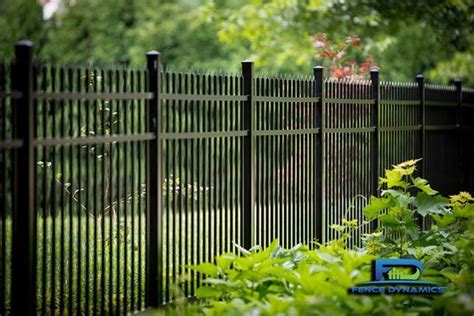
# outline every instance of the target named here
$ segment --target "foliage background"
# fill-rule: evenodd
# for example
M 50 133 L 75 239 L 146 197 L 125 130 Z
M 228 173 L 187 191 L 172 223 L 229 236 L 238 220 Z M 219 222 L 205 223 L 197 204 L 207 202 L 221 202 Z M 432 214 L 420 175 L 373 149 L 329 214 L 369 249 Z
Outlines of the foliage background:
M 381 69 L 383 80 L 411 81 L 416 73 L 423 73 L 432 81 L 447 83 L 459 75 L 467 85 L 474 85 L 474 79 L 469 75 L 474 69 L 474 0 L 422 0 L 418 1 L 378 0 L 266 0 L 135 0 L 58 0 L 58 10 L 48 19 L 43 19 L 43 7 L 53 0 L 1 0 L 0 8 L 0 56 L 8 58 L 13 55 L 13 45 L 18 39 L 27 38 L 34 40 L 39 57 L 67 63 L 87 62 L 102 63 L 122 63 L 140 65 L 144 64 L 144 52 L 158 48 L 163 54 L 163 61 L 178 68 L 199 68 L 238 71 L 242 60 L 250 58 L 256 61 L 256 67 L 259 72 L 308 74 L 313 65 L 326 63 L 314 47 L 311 35 L 325 33 L 332 42 L 344 43 L 345 38 L 354 34 L 361 38 L 360 49 L 349 52 L 347 58 L 360 63 L 370 54 Z

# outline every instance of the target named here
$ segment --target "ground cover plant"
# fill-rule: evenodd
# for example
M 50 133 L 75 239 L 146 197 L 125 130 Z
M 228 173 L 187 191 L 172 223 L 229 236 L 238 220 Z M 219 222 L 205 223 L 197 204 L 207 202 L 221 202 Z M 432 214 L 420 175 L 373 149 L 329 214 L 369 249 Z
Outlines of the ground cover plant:
M 215 262 L 203 263 L 190 268 L 207 276 L 201 287 L 196 292 L 198 300 L 191 305 L 179 305 L 174 312 L 183 313 L 200 313 L 212 315 L 321 315 L 364 314 L 417 315 L 472 314 L 474 310 L 474 198 L 466 192 L 446 198 L 431 187 L 425 179 L 415 176 L 417 159 L 393 166 L 380 181 L 380 197 L 372 196 L 364 210 L 367 221 L 362 224 L 353 219 L 345 219 L 342 225 L 333 226 L 340 232 L 340 237 L 325 244 L 317 244 L 315 249 L 299 244 L 290 249 L 283 249 L 276 240 L 266 249 L 256 246 L 248 250 L 241 248 L 239 254 L 228 253 L 216 257 Z M 366 296 L 349 294 L 348 289 L 356 284 L 370 280 L 371 261 L 377 258 L 416 258 L 426 267 L 421 280 L 434 281 L 446 287 L 446 293 L 437 296 L 378 295 Z M 377 228 L 373 233 L 363 235 L 363 247 L 348 249 L 347 244 L 352 232 L 371 221 L 377 221 Z M 421 221 L 433 223 L 424 229 L 420 229 Z

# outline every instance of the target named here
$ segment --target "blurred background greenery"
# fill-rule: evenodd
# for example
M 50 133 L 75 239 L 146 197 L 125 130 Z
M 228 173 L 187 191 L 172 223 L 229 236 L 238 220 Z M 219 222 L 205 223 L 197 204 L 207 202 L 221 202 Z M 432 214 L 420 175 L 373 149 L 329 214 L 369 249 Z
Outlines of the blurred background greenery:
M 320 64 L 342 68 L 369 60 L 380 68 L 382 80 L 412 81 L 417 73 L 424 73 L 430 81 L 445 84 L 460 76 L 467 85 L 474 86 L 474 33 L 474 0 L 301 0 L 160 0 L 0 0 L 0 57 L 10 58 L 13 54 L 13 45 L 18 39 L 29 38 L 35 43 L 37 56 L 42 59 L 50 59 L 66 63 L 92 63 L 99 64 L 124 63 L 136 66 L 145 64 L 144 52 L 153 49 L 161 50 L 163 62 L 175 68 L 240 71 L 240 60 L 255 59 L 257 72 L 265 73 L 311 74 L 312 66 Z M 352 36 L 357 38 L 357 44 L 347 48 L 347 41 Z M 324 44 L 317 40 L 324 37 Z

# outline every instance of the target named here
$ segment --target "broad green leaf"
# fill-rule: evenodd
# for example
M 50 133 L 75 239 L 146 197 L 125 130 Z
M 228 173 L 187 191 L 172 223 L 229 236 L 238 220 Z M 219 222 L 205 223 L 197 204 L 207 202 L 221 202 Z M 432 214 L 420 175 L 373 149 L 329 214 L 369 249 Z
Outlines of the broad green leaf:
M 423 253 L 426 254 L 437 248 L 437 246 L 433 245 L 432 246 L 428 246 L 422 247 Z
M 290 253 L 294 253 L 301 250 L 305 250 L 303 249 L 301 249 L 305 247 L 302 243 L 298 243 L 289 250 Z
M 380 216 L 380 220 L 384 226 L 391 228 L 394 228 L 399 227 L 400 223 L 397 219 L 397 218 L 389 214 L 384 214 Z
M 454 214 L 459 217 L 467 218 L 474 217 L 474 204 L 466 204 L 465 206 L 461 207 L 455 207 L 453 211 Z
M 269 266 L 277 265 L 282 264 L 287 261 L 291 259 L 288 258 L 271 258 L 267 259 L 257 265 L 256 269 L 259 270 L 263 269 Z
M 409 204 L 413 203 L 413 202 L 415 198 L 409 195 L 409 193 L 404 193 L 406 192 L 390 189 L 386 190 L 382 190 L 381 195 L 385 197 L 390 196 L 391 196 L 396 199 L 397 202 L 400 207 L 404 208 L 408 207 Z
M 214 285 L 223 286 L 229 287 L 229 289 L 234 289 L 239 287 L 238 284 L 237 284 L 233 282 L 221 279 L 213 278 L 208 278 L 201 282 L 208 284 Z
M 454 272 L 442 271 L 441 274 L 442 275 L 452 281 L 453 280 L 457 278 L 457 274 Z
M 450 196 L 450 205 L 454 207 L 461 206 L 467 203 L 471 203 L 474 202 L 474 198 L 472 197 L 470 193 L 466 192 L 462 191 L 464 192 L 460 192 L 459 194 Z
M 319 257 L 325 261 L 331 263 L 335 263 L 340 261 L 340 259 L 339 258 L 332 255 L 328 253 L 322 252 L 318 252 Z
M 457 247 L 454 245 L 447 242 L 443 242 L 442 245 L 447 249 L 453 252 L 453 253 L 458 251 Z
M 279 247 L 279 243 L 278 239 L 274 239 L 269 246 L 265 249 L 265 253 L 269 254 L 270 257 L 273 257 L 274 254 L 276 249 Z
M 424 192 L 419 192 L 417 195 L 415 203 L 414 203 L 417 208 L 416 211 L 424 217 L 429 214 L 442 214 L 447 211 L 448 199 L 445 198 L 439 195 L 433 196 L 429 195 Z
M 386 178 L 381 178 L 380 181 L 382 183 L 386 183 L 388 188 L 397 187 L 395 186 L 404 187 L 407 185 L 403 180 L 403 174 L 398 170 L 392 170 L 387 169 L 385 172 Z
M 431 217 L 435 220 L 436 224 L 442 227 L 445 227 L 451 224 L 455 221 L 456 221 L 456 217 L 453 214 L 447 213 L 443 215 L 435 214 Z
M 422 160 L 421 158 L 417 159 L 414 159 L 403 162 L 393 166 L 394 169 L 407 169 L 407 170 L 415 167 L 418 162 Z
M 287 269 L 281 266 L 271 266 L 261 270 L 262 276 L 269 276 L 278 277 L 276 278 L 291 280 L 289 281 L 293 282 L 297 281 L 294 276 L 294 272 L 290 271 Z
M 241 299 L 240 298 L 236 298 L 232 300 L 231 303 L 235 306 L 245 306 L 245 302 Z
M 192 270 L 205 274 L 210 276 L 217 277 L 218 273 L 218 267 L 215 265 L 214 264 L 205 262 L 198 265 L 192 266 L 191 267 Z
M 196 297 L 200 299 L 206 298 L 210 298 L 219 297 L 222 293 L 221 291 L 211 287 L 201 287 L 197 289 L 196 290 Z
M 364 211 L 365 215 L 370 219 L 372 219 L 376 217 L 380 214 L 380 212 L 387 208 L 394 206 L 394 203 L 392 199 L 388 198 L 383 198 L 385 197 L 378 198 L 374 196 L 371 196 L 370 201 L 370 202 L 366 207 L 365 205 Z
M 217 257 L 216 256 L 216 261 L 217 265 L 222 271 L 226 271 L 231 265 L 232 263 L 235 259 L 235 255 L 231 254 L 224 254 Z
M 248 256 L 244 257 L 239 257 L 235 259 L 234 264 L 234 265 L 240 269 L 244 270 L 248 270 L 253 268 L 254 266 L 258 261 L 259 260 L 256 260 L 254 256 Z
M 414 179 L 412 179 L 412 181 L 414 186 L 429 195 L 434 195 L 438 193 L 439 192 L 431 188 L 426 179 L 423 179 L 418 177 Z

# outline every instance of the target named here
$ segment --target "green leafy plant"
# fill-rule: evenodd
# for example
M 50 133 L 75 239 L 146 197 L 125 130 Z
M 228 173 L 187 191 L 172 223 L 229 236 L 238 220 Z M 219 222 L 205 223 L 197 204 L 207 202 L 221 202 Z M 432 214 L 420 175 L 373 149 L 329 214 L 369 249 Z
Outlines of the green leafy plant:
M 255 313 L 270 315 L 281 313 L 310 313 L 316 304 L 321 311 L 341 311 L 354 309 L 365 310 L 363 297 L 352 305 L 347 307 L 342 298 L 349 298 L 347 288 L 370 277 L 370 270 L 366 262 L 370 262 L 374 257 L 366 253 L 345 249 L 336 242 L 324 246 L 320 245 L 317 250 L 310 250 L 308 246 L 299 244 L 290 249 L 283 249 L 275 239 L 270 246 L 265 249 L 258 247 L 247 250 L 240 248 L 241 256 L 229 253 L 218 256 L 215 263 L 204 263 L 193 267 L 194 270 L 208 276 L 204 282 L 206 286 L 199 288 L 196 293 L 197 297 L 205 300 L 202 311 L 211 314 L 251 314 Z M 320 293 L 319 297 L 314 296 L 314 293 Z
M 275 239 L 266 249 L 256 246 L 249 250 L 238 247 L 240 254 L 228 253 L 216 257 L 215 262 L 206 262 L 189 268 L 205 276 L 202 286 L 196 290 L 197 303 L 188 304 L 186 312 L 214 315 L 311 315 L 370 314 L 395 315 L 464 314 L 473 312 L 474 282 L 474 199 L 469 193 L 463 192 L 448 199 L 441 196 L 423 179 L 415 176 L 417 160 L 411 160 L 394 166 L 385 172 L 385 177 L 380 179 L 380 197 L 372 196 L 364 211 L 367 218 L 362 224 L 377 220 L 379 224 L 374 232 L 363 235 L 364 246 L 356 249 L 347 249 L 346 242 L 352 232 L 360 227 L 358 220 L 346 218 L 343 223 L 332 228 L 340 232 L 339 238 L 323 245 L 315 243 L 313 247 L 299 244 L 290 249 L 283 249 Z M 384 257 L 415 257 L 425 265 L 423 279 L 435 281 L 447 286 L 446 294 L 436 297 L 404 296 L 356 296 L 349 294 L 348 289 L 353 285 L 370 280 L 370 264 L 373 259 Z M 422 231 L 416 218 L 432 218 L 432 226 Z
M 426 237 L 416 244 L 427 244 L 431 249 L 424 254 L 426 260 L 430 268 L 427 272 L 435 275 L 442 276 L 447 282 L 449 291 L 435 301 L 435 307 L 439 309 L 446 309 L 451 314 L 474 313 L 474 199 L 468 192 L 462 192 L 457 195 L 450 196 L 449 210 L 441 214 L 436 214 L 432 216 L 434 223 L 432 227 L 427 233 Z
M 364 209 L 365 215 L 370 219 L 375 219 L 379 224 L 378 232 L 384 232 L 380 236 L 386 246 L 392 245 L 396 245 L 398 253 L 400 257 L 407 255 L 407 245 L 411 242 L 418 239 L 421 233 L 420 226 L 421 219 L 431 215 L 442 214 L 448 211 L 448 199 L 443 197 L 435 190 L 430 187 L 427 180 L 415 176 L 416 164 L 419 160 L 410 160 L 393 166 L 393 168 L 385 171 L 385 177 L 380 179 L 379 183 L 380 193 L 380 197 L 370 196 L 370 202 Z M 394 247 L 381 247 L 376 251 L 386 250 L 383 254 L 390 255 Z

